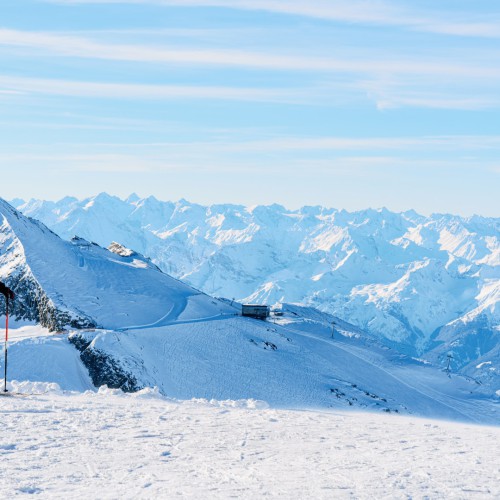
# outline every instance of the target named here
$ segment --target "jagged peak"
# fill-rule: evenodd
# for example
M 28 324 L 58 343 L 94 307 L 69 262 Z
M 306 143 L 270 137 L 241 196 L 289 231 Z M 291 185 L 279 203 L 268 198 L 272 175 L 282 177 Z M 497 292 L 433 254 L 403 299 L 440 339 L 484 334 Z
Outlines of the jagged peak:
M 124 201 L 130 204 L 134 204 L 140 201 L 142 199 L 134 192 L 133 191 Z
M 79 201 L 78 198 L 77 198 L 73 196 L 65 196 L 58 201 L 57 204 L 66 204 L 75 203 Z

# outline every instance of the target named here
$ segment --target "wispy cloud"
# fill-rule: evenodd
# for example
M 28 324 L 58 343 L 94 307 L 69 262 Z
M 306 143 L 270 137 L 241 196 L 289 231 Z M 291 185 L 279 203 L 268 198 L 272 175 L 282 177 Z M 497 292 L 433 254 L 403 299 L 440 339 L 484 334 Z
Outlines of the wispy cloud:
M 369 154 L 365 156 L 344 154 L 328 158 L 288 158 L 282 157 L 277 160 L 264 158 L 260 156 L 249 155 L 238 157 L 216 156 L 209 150 L 202 150 L 198 152 L 190 152 L 186 144 L 184 152 L 176 150 L 167 152 L 141 151 L 100 153 L 66 152 L 0 153 L 0 161 L 4 164 L 22 171 L 43 169 L 55 172 L 141 173 L 157 174 L 170 172 L 223 174 L 252 173 L 268 173 L 271 165 L 273 176 L 278 173 L 299 175 L 308 178 L 312 175 L 326 173 L 344 174 L 350 177 L 357 172 L 361 174 L 372 173 L 378 175 L 389 174 L 396 169 L 423 173 L 426 169 L 431 171 L 438 169 L 454 171 L 465 170 L 476 172 L 482 170 L 499 173 L 498 163 L 491 161 L 479 162 L 468 159 L 458 159 L 414 158 L 403 154 L 393 155 L 377 155 Z M 57 144 L 58 149 L 65 146 Z
M 500 38 L 500 21 L 494 22 L 459 22 L 453 23 L 445 20 L 437 21 L 429 20 L 417 26 L 420 31 L 425 31 L 445 35 L 450 35 L 466 37 L 491 38 Z
M 432 109 L 453 110 L 482 110 L 496 108 L 500 107 L 500 99 L 493 97 L 473 97 L 449 96 L 444 93 L 440 95 L 436 94 L 430 95 L 426 93 L 407 95 L 404 91 L 401 95 L 395 94 L 386 95 L 385 97 L 378 97 L 376 100 L 377 108 L 381 110 L 385 110 L 403 107 L 428 108 Z
M 213 147 L 220 147 L 231 150 L 280 151 L 295 151 L 299 150 L 310 151 L 344 151 L 348 150 L 357 151 L 364 150 L 368 151 L 379 150 L 412 150 L 426 148 L 434 150 L 489 150 L 493 149 L 500 150 L 500 136 L 429 136 L 427 137 L 383 137 L 365 138 L 331 137 L 308 138 L 300 137 L 289 137 L 267 140 L 243 142 L 224 145 L 213 145 Z
M 485 64 L 473 64 L 465 62 L 450 62 L 445 59 L 425 59 L 393 57 L 375 58 L 348 58 L 298 56 L 276 53 L 235 50 L 188 49 L 180 47 L 165 47 L 108 43 L 88 38 L 54 33 L 31 32 L 6 29 L 0 29 L 0 45 L 30 48 L 34 51 L 73 57 L 135 62 L 166 63 L 182 65 L 209 65 L 264 69 L 271 71 L 282 71 L 287 70 L 338 73 L 416 75 L 438 75 L 449 78 L 460 77 L 478 80 L 488 78 L 500 79 L 500 68 Z
M 50 169 L 55 171 L 66 170 L 100 171 L 103 172 L 146 172 L 152 170 L 152 164 L 151 159 L 145 159 L 138 156 L 114 153 L 102 154 L 78 154 L 56 153 L 51 154 L 43 153 L 15 153 L 0 155 L 0 160 L 11 165 L 39 165 L 50 164 Z
M 250 152 L 261 153 L 277 151 L 282 152 L 309 151 L 339 152 L 384 151 L 396 152 L 407 151 L 413 153 L 417 151 L 421 152 L 452 151 L 456 152 L 485 151 L 500 151 L 500 135 L 444 135 L 442 136 L 388 137 L 308 137 L 290 136 L 244 141 L 233 138 L 229 141 L 185 141 L 125 143 L 102 142 L 92 143 L 85 146 L 93 149 L 118 150 L 125 151 L 129 150 L 140 151 L 140 157 L 146 152 L 150 155 L 163 157 L 166 152 L 171 153 L 182 151 L 203 151 L 201 155 L 208 151 L 212 153 L 245 153 Z M 68 148 L 80 148 L 80 144 L 64 144 Z M 15 157 L 25 158 L 24 153 Z M 242 130 L 240 135 L 245 135 L 246 131 Z
M 500 18 L 489 19 L 485 18 L 473 21 L 469 20 L 470 15 L 465 12 L 456 12 L 453 18 L 438 11 L 424 11 L 405 8 L 393 2 L 377 0 L 318 0 L 240 0 L 236 2 L 232 0 L 45 0 L 52 3 L 71 5 L 82 4 L 126 4 L 192 7 L 218 7 L 245 10 L 264 11 L 288 15 L 300 16 L 325 20 L 353 23 L 399 26 L 414 30 L 423 31 L 446 35 L 496 38 L 500 37 Z
M 53 96 L 123 100 L 163 101 L 176 99 L 253 102 L 267 102 L 300 105 L 342 106 L 349 102 L 362 99 L 366 92 L 380 110 L 385 110 L 400 107 L 414 107 L 425 108 L 474 110 L 500 108 L 500 100 L 496 98 L 456 97 L 434 93 L 430 95 L 424 90 L 420 92 L 414 90 L 410 95 L 405 89 L 388 89 L 375 92 L 362 90 L 357 92 L 347 85 L 323 86 L 308 86 L 292 88 L 263 88 L 255 87 L 137 84 L 106 82 L 79 81 L 60 79 L 31 78 L 0 74 L 0 99 L 18 99 L 23 97 L 44 96 Z M 114 129 L 118 127 L 101 125 L 100 128 Z M 86 124 L 78 124 L 78 128 L 86 128 Z M 124 124 L 120 123 L 118 128 L 124 128 Z M 50 127 L 58 126 L 55 122 Z
M 158 142 L 120 144 L 112 143 L 101 143 L 93 145 L 108 148 L 120 147 L 125 148 L 142 149 L 159 152 L 163 150 L 168 151 L 183 149 L 230 153 L 243 152 L 256 152 L 260 153 L 274 152 L 315 151 L 321 152 L 336 151 L 416 151 L 422 152 L 451 151 L 500 151 L 500 136 L 490 135 L 481 135 L 477 136 L 467 135 L 444 135 L 442 136 L 395 137 L 277 137 L 270 139 L 261 139 L 245 141 L 238 140 L 233 136 L 229 142 L 223 141 Z
M 351 82 L 352 89 L 356 88 L 365 93 L 376 105 L 379 110 L 389 110 L 397 108 L 425 108 L 443 110 L 478 110 L 495 109 L 500 106 L 500 98 L 497 90 L 498 86 L 495 78 L 481 78 L 476 80 L 474 76 L 470 80 L 466 77 L 462 78 L 440 78 L 429 75 L 421 75 L 417 78 L 413 78 L 409 75 L 383 75 L 373 78 L 362 78 L 355 82 Z
M 86 82 L 56 79 L 46 79 L 17 77 L 0 75 L 0 86 L 7 87 L 14 95 L 31 94 L 36 94 L 115 99 L 126 99 L 161 100 L 178 98 L 191 99 L 204 99 L 223 100 L 285 102 L 305 98 L 306 92 L 299 90 L 276 88 L 250 88 L 211 86 L 183 86 L 112 83 Z
M 8 90 L 0 89 L 0 97 L 3 96 L 10 96 L 21 95 L 22 93 L 18 91 L 12 90 Z

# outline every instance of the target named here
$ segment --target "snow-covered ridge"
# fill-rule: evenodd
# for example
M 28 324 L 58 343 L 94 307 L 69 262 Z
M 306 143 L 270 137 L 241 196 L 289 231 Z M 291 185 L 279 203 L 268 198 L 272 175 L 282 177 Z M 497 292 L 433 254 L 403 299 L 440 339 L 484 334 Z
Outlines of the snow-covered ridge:
M 386 209 L 350 212 L 316 206 L 290 211 L 279 205 L 248 207 L 237 205 L 221 205 L 203 206 L 182 200 L 174 203 L 132 196 L 124 200 L 102 193 L 89 199 L 65 198 L 57 202 L 34 200 L 17 203 L 19 210 L 42 221 L 67 240 L 76 234 L 105 246 L 114 241 L 147 255 L 163 270 L 210 294 L 254 302 L 290 302 L 310 305 L 333 314 L 386 339 L 413 354 L 421 354 L 441 346 L 441 351 L 434 356 L 435 360 L 446 362 L 448 351 L 453 351 L 455 366 L 464 366 L 473 360 L 486 355 L 498 343 L 500 267 L 500 218 L 466 217 L 437 213 L 426 218 L 413 211 L 394 213 Z M 479 341 L 478 331 L 491 337 L 487 343 Z
M 166 323 L 172 318 L 196 318 L 198 314 L 219 314 L 225 310 L 233 311 L 227 306 L 217 302 L 193 288 L 163 273 L 146 258 L 119 245 L 115 245 L 109 250 L 78 236 L 66 242 L 39 222 L 22 215 L 5 202 L 0 199 L 0 280 L 7 282 L 16 291 L 17 297 L 13 305 L 12 314 L 14 318 L 35 321 L 52 330 L 60 330 L 68 327 L 79 328 L 87 327 L 120 328 L 147 326 Z

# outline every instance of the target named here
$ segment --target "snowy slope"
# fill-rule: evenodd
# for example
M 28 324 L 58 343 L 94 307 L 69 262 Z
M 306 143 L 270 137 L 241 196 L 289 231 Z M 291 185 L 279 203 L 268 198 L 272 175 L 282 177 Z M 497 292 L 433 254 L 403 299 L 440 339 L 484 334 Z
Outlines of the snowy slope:
M 500 343 L 497 327 L 500 323 L 499 293 L 500 287 L 500 219 L 476 217 L 465 218 L 440 214 L 424 217 L 412 211 L 398 214 L 384 209 L 355 212 L 307 206 L 293 212 L 278 205 L 251 208 L 235 205 L 216 205 L 205 207 L 182 200 L 176 203 L 159 201 L 152 197 L 140 199 L 135 195 L 125 200 L 103 194 L 81 201 L 68 197 L 58 202 L 32 201 L 18 204 L 20 210 L 42 220 L 65 239 L 77 234 L 104 245 L 116 240 L 149 256 L 160 268 L 210 294 L 249 301 L 273 303 L 285 301 L 309 305 L 334 314 L 397 345 L 408 353 L 423 355 L 428 352 L 432 361 L 445 362 L 448 350 L 453 353 L 455 366 L 465 369 L 472 361 L 489 355 Z M 479 337 L 486 336 L 488 341 L 483 342 Z
M 182 312 L 193 317 L 221 314 L 221 312 L 233 312 L 231 308 L 164 274 L 152 263 L 140 255 L 115 245 L 112 252 L 81 238 L 75 238 L 70 242 L 64 241 L 39 222 L 23 216 L 4 201 L 0 199 L 0 280 L 7 282 L 18 295 L 14 303 L 13 316 L 36 321 L 52 329 L 61 329 L 66 326 L 116 328 L 168 323 L 171 317 L 177 318 Z
M 129 330 L 124 332 L 100 331 L 71 334 L 90 341 L 88 349 L 107 354 L 138 383 L 136 388 L 157 386 L 163 394 L 177 398 L 238 399 L 252 398 L 266 401 L 274 407 L 303 408 L 325 407 L 365 409 L 480 422 L 498 423 L 500 419 L 500 398 L 494 393 L 500 386 L 484 385 L 455 373 L 448 374 L 425 362 L 407 356 L 381 345 L 354 328 L 337 320 L 336 331 L 332 340 L 330 324 L 323 314 L 287 304 L 284 313 L 272 323 L 244 318 L 224 316 L 203 321 L 173 324 L 159 328 Z
M 48 384 L 54 384 L 64 390 L 81 392 L 95 389 L 87 369 L 82 362 L 78 352 L 68 341 L 66 335 L 54 335 L 45 328 L 25 322 L 11 321 L 9 334 L 8 373 L 8 380 L 14 380 L 21 381 L 22 385 L 16 384 L 16 389 L 22 392 L 32 387 L 33 382 L 37 388 L 36 393 Z M 4 367 L 2 354 L 2 378 Z M 13 389 L 9 382 L 7 386 Z
M 5 429 L 0 438 L 1 476 L 0 497 L 7 498 L 31 494 L 42 499 L 65 498 L 80 499 L 192 498 L 231 498 L 252 499 L 263 497 L 331 499 L 356 498 L 366 500 L 376 498 L 491 499 L 500 497 L 500 478 L 498 466 L 500 428 L 383 415 L 317 411 L 298 411 L 266 409 L 254 401 L 169 401 L 150 391 L 124 396 L 102 389 L 98 394 L 62 395 L 53 392 L 40 396 L 5 398 L 2 402 L 2 423 Z
M 21 328 L 12 332 L 9 380 L 57 383 L 64 389 L 83 390 L 104 385 L 135 391 L 149 387 L 157 387 L 162 395 L 182 399 L 201 398 L 222 400 L 249 399 L 262 400 L 273 407 L 288 408 L 332 408 L 394 413 L 464 421 L 497 424 L 500 420 L 500 393 L 487 384 L 481 384 L 452 372 L 448 374 L 426 362 L 411 358 L 380 344 L 357 329 L 337 320 L 333 339 L 331 335 L 331 317 L 314 310 L 286 304 L 282 315 L 269 322 L 228 315 L 195 320 L 179 318 L 164 326 L 125 330 L 76 330 L 67 335 L 51 335 L 47 331 L 35 332 L 31 336 Z

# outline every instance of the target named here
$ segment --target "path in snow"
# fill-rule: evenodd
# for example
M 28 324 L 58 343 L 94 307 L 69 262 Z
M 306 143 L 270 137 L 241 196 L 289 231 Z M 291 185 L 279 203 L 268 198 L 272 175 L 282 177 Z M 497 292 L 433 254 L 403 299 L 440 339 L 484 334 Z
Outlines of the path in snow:
M 170 309 L 164 316 L 157 320 L 152 323 L 140 325 L 134 325 L 123 327 L 116 330 L 119 331 L 124 331 L 128 330 L 137 329 L 153 328 L 162 326 L 170 324 L 176 321 L 180 314 L 185 310 L 187 304 L 187 300 L 184 296 L 179 296 L 178 300 L 172 303 Z
M 260 496 L 291 498 L 486 498 L 498 498 L 500 494 L 500 428 L 486 427 L 386 415 L 265 409 L 251 402 L 176 402 L 154 397 L 150 389 L 137 395 L 118 396 L 102 390 L 99 394 L 67 395 L 48 394 L 41 396 L 0 398 L 0 413 L 4 429 L 0 437 L 0 497 L 6 498 L 25 493 L 39 493 L 38 498 L 147 498 L 180 496 L 194 498 L 253 498 Z

